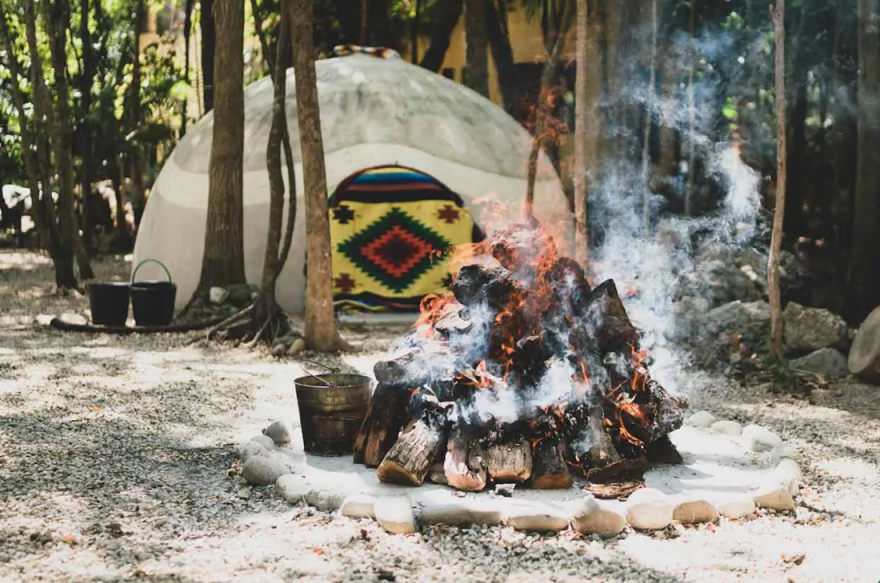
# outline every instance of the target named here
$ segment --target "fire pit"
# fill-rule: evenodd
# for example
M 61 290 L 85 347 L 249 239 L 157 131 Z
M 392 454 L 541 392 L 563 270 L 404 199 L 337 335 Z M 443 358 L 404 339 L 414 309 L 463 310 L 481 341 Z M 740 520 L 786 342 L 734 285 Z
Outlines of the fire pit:
M 480 491 L 492 483 L 514 483 L 537 489 L 565 489 L 581 481 L 599 497 L 619 497 L 640 486 L 649 461 L 671 463 L 682 461 L 667 434 L 680 427 L 689 401 L 663 388 L 649 373 L 650 357 L 639 345 L 639 332 L 632 324 L 612 279 L 593 287 L 577 262 L 561 255 L 550 233 L 534 220 L 499 230 L 484 242 L 456 250 L 453 265 L 458 265 L 449 294 L 424 298 L 420 318 L 409 335 L 400 340 L 397 353 L 373 367 L 378 384 L 355 442 L 353 461 L 374 468 L 381 482 L 420 487 L 426 479 L 465 491 Z

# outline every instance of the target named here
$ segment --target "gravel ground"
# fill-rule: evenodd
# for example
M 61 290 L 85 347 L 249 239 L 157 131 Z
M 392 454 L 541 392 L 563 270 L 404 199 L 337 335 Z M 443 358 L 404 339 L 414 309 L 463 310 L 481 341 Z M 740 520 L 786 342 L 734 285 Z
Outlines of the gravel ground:
M 581 540 L 570 533 L 549 537 L 526 535 L 503 528 L 429 528 L 410 536 L 390 536 L 370 521 L 355 521 L 284 503 L 271 488 L 245 488 L 236 474 L 235 445 L 293 406 L 292 379 L 302 373 L 292 361 L 230 347 L 189 347 L 187 335 L 117 337 L 56 332 L 33 325 L 35 315 L 85 311 L 88 302 L 78 294 L 60 298 L 52 293 L 50 265 L 36 253 L 0 252 L 0 581 L 166 581 L 177 582 L 238 581 L 434 581 L 479 582 L 548 581 L 675 582 L 679 581 L 876 582 L 880 579 L 880 388 L 844 382 L 814 393 L 809 401 L 768 396 L 768 386 L 741 387 L 695 373 L 689 390 L 695 405 L 724 417 L 765 424 L 801 449 L 800 461 L 809 482 L 795 516 L 766 514 L 747 522 L 671 530 L 647 535 L 629 532 L 611 541 Z M 346 359 L 361 366 L 379 353 L 398 330 L 350 330 L 348 335 L 363 351 Z M 96 263 L 99 278 L 124 277 L 129 265 L 121 256 Z

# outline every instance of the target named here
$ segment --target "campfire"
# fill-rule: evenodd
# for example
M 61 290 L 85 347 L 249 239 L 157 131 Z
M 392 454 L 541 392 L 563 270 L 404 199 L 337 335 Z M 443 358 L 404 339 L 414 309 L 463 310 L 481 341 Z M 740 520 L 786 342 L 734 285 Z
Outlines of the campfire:
M 668 463 L 681 461 L 667 435 L 681 425 L 688 401 L 666 390 L 650 376 L 650 355 L 639 347 L 640 334 L 628 317 L 614 282 L 610 279 L 593 288 L 578 262 L 561 255 L 548 229 L 531 220 L 499 230 L 484 242 L 457 249 L 452 263 L 459 265 L 448 294 L 423 298 L 419 320 L 393 356 L 374 365 L 374 373 L 378 383 L 354 446 L 354 462 L 376 468 L 381 482 L 420 486 L 428 478 L 463 491 L 479 491 L 494 483 L 514 483 L 537 489 L 569 488 L 575 483 L 584 484 L 600 496 L 615 497 L 639 486 L 649 461 Z

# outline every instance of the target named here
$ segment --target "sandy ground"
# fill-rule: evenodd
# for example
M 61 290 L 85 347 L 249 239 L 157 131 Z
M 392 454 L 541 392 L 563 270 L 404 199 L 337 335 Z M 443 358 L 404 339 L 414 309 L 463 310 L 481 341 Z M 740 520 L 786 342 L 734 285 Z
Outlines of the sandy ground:
M 770 395 L 768 386 L 741 387 L 694 371 L 686 389 L 696 406 L 730 419 L 766 424 L 800 449 L 800 462 L 809 482 L 795 516 L 764 514 L 746 522 L 665 531 L 648 535 L 630 532 L 610 541 L 582 540 L 568 532 L 558 536 L 525 535 L 505 528 L 430 528 L 409 536 L 389 536 L 371 521 L 355 521 L 284 503 L 271 488 L 243 488 L 235 469 L 235 445 L 273 420 L 294 410 L 292 379 L 302 374 L 296 362 L 233 347 L 189 347 L 186 335 L 114 336 L 63 333 L 33 325 L 35 315 L 86 311 L 86 298 L 55 296 L 49 263 L 36 253 L 0 252 L 0 581 L 170 581 L 174 582 L 265 581 L 549 581 L 878 582 L 880 572 L 880 388 L 845 381 L 814 392 L 809 401 Z M 346 333 L 363 351 L 343 358 L 354 368 L 367 367 L 399 329 L 359 330 Z M 95 263 L 99 278 L 124 278 L 129 266 L 121 257 Z

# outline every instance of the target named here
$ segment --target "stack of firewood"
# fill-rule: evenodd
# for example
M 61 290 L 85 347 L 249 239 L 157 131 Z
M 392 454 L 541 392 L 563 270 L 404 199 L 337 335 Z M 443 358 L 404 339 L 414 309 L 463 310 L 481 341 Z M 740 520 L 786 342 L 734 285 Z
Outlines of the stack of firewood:
M 679 427 L 688 404 L 686 398 L 671 394 L 650 377 L 648 353 L 639 349 L 639 332 L 630 321 L 612 279 L 592 289 L 580 265 L 559 254 L 551 236 L 535 222 L 508 227 L 468 250 L 470 262 L 456 273 L 450 294 L 424 298 L 421 317 L 397 354 L 374 365 L 377 386 L 355 444 L 353 461 L 376 468 L 380 481 L 418 486 L 428 477 L 461 490 L 480 491 L 493 482 L 515 482 L 537 488 L 568 488 L 576 478 L 595 483 L 639 482 L 650 461 L 676 462 L 678 458 L 667 434 Z

